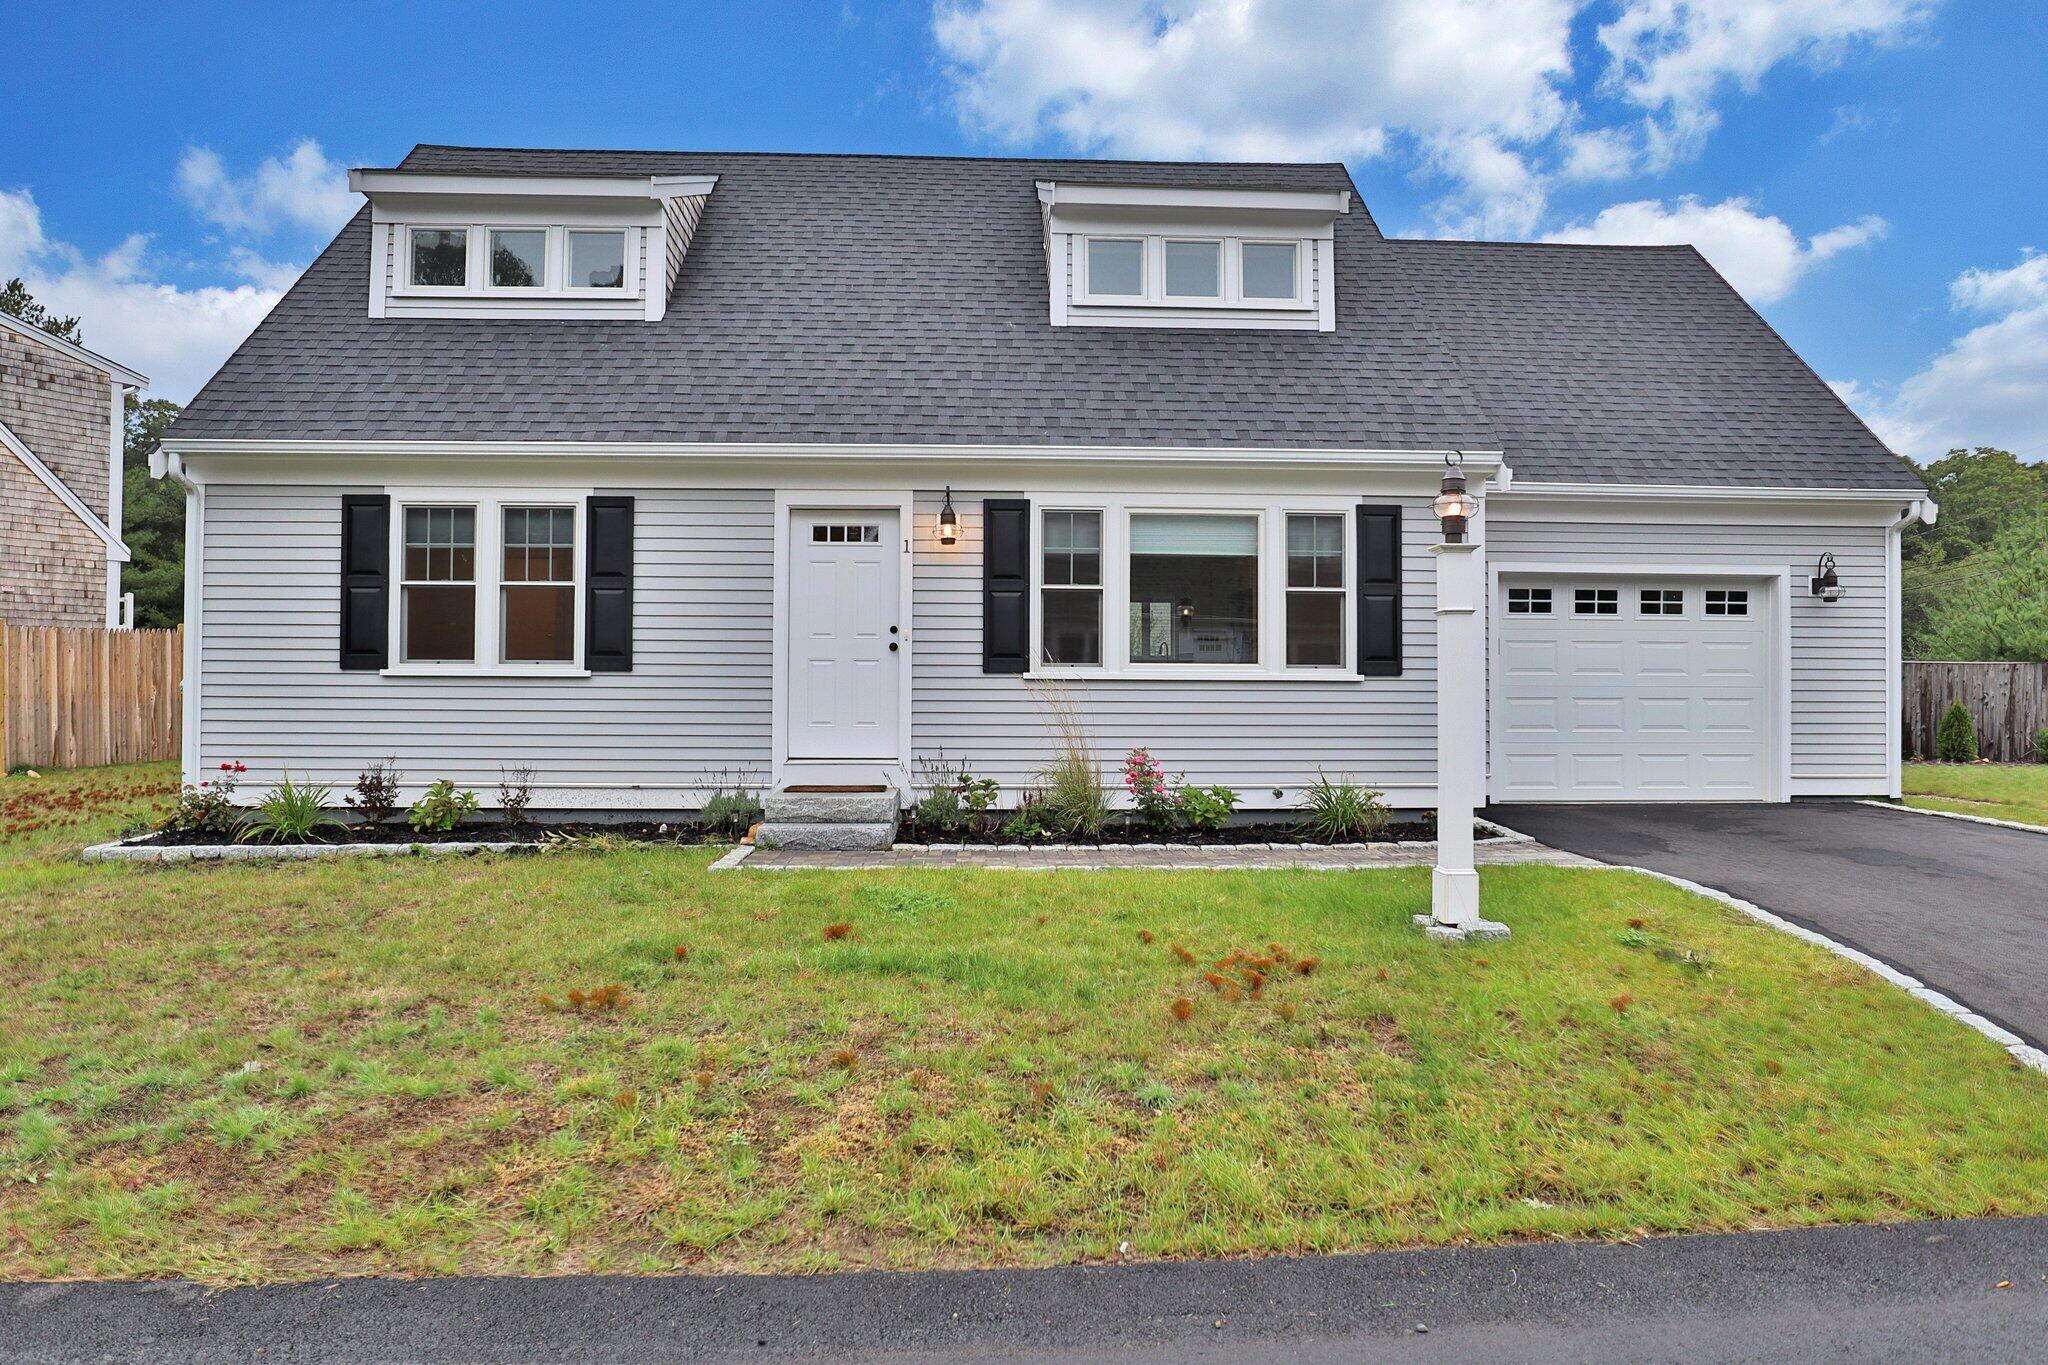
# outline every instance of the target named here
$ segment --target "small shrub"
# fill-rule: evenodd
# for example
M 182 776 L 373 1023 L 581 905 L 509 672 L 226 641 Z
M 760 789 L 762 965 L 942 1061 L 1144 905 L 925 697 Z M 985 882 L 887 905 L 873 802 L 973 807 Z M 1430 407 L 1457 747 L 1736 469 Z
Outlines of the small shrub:
M 2034 757 L 2037 763 L 2048 764 L 2048 726 L 2042 726 L 2036 733 L 2034 737 Z
M 1178 804 L 1181 818 L 1188 827 L 1198 830 L 1216 830 L 1222 828 L 1236 808 L 1240 798 L 1236 791 L 1226 786 L 1217 785 L 1209 787 L 1185 787 L 1179 792 Z
M 225 762 L 219 765 L 216 776 L 182 787 L 177 800 L 170 811 L 156 826 L 159 833 L 174 834 L 232 836 L 240 827 L 244 819 L 233 805 L 232 797 L 240 777 L 248 771 L 246 765 L 239 762 Z
M 749 791 L 720 791 L 713 795 L 699 811 L 699 823 L 706 833 L 722 839 L 739 839 L 763 817 L 763 804 Z
M 1172 828 L 1179 819 L 1178 802 L 1163 768 L 1143 747 L 1131 749 L 1123 764 L 1124 782 L 1140 818 L 1152 829 L 1163 832 Z
M 1952 703 L 1943 716 L 1938 728 L 1936 744 L 1936 757 L 1939 761 L 1954 763 L 1974 763 L 1978 756 L 1978 740 L 1974 724 L 1967 709 L 1960 700 Z
M 499 790 L 503 819 L 507 825 L 516 826 L 524 823 L 526 812 L 532 800 L 533 768 L 523 765 L 502 769 Z
M 935 756 L 918 758 L 918 786 L 926 792 L 912 807 L 912 820 L 919 829 L 939 833 L 952 833 L 979 826 L 1000 795 L 1000 786 L 993 778 L 975 777 L 964 765 L 951 762 L 942 751 Z
M 352 792 L 344 797 L 344 803 L 367 824 L 376 825 L 390 820 L 400 808 L 398 796 L 401 776 L 394 758 L 370 765 L 359 773 Z
M 458 791 L 450 779 L 445 778 L 436 780 L 409 809 L 408 820 L 413 831 L 423 833 L 445 833 L 456 828 L 479 809 L 479 801 L 474 791 Z
M 999 834 L 1005 840 L 1027 843 L 1040 841 L 1047 837 L 1047 829 L 1039 816 L 1044 804 L 1039 794 L 1026 792 L 1016 813 L 1000 827 Z
M 1327 842 L 1372 841 L 1384 834 L 1391 820 L 1391 813 L 1382 801 L 1383 792 L 1355 785 L 1347 779 L 1331 780 L 1319 770 L 1317 780 L 1306 790 L 1303 808 L 1307 817 L 1304 822 L 1316 837 Z
M 257 805 L 253 815 L 242 827 L 237 837 L 241 840 L 260 840 L 273 843 L 303 843 L 311 841 L 323 830 L 345 828 L 333 814 L 331 786 L 293 783 L 287 771 L 280 782 Z

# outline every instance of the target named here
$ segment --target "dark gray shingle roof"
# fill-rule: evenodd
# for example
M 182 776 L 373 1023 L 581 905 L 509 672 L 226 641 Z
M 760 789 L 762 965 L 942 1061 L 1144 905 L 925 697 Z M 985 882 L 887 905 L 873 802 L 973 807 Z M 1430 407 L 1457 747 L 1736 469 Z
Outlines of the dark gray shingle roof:
M 720 177 L 661 323 L 369 319 L 367 213 L 352 221 L 185 411 L 176 438 L 401 439 L 1085 444 L 1391 449 L 1505 449 L 1519 477 L 1609 479 L 1625 449 L 1631 477 L 1655 481 L 1903 486 L 1912 477 L 1690 251 L 1583 251 L 1569 270 L 1551 248 L 1386 242 L 1360 201 L 1337 223 L 1338 331 L 1329 333 L 1050 327 L 1036 179 L 1221 187 L 1352 189 L 1343 166 L 482 149 L 420 146 L 402 164 L 413 170 L 614 175 L 709 173 Z
M 1380 248 L 1400 261 L 1418 302 L 1457 358 L 1463 381 L 1502 435 L 1516 479 L 1925 490 L 1911 466 L 1888 450 L 1694 248 L 1396 240 Z

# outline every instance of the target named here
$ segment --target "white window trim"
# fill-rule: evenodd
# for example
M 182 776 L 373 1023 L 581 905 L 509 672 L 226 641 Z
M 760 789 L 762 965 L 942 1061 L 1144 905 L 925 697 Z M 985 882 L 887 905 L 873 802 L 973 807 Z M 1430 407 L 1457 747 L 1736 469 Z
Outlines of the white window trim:
M 1092 679 L 1229 680 L 1259 679 L 1348 684 L 1368 681 L 1356 672 L 1356 498 L 1303 496 L 1274 499 L 1224 495 L 1154 495 L 1131 499 L 1032 493 L 1031 642 L 1029 677 L 1082 680 Z M 1259 662 L 1245 664 L 1154 664 L 1129 661 L 1129 522 L 1132 515 L 1145 513 L 1255 515 L 1258 520 L 1259 568 Z M 1103 663 L 1097 666 L 1043 663 L 1044 515 L 1071 511 L 1098 512 L 1102 518 Z M 1338 515 L 1344 519 L 1343 656 L 1338 665 L 1288 667 L 1285 662 L 1286 518 L 1290 514 Z
M 1166 309 L 1315 312 L 1319 304 L 1307 296 L 1306 279 L 1309 258 L 1316 245 L 1314 238 L 1229 233 L 1100 231 L 1073 234 L 1076 276 L 1073 303 L 1082 307 Z M 1165 288 L 1165 247 L 1167 243 L 1217 243 L 1220 247 L 1218 294 L 1210 296 L 1168 295 Z M 1295 294 L 1284 298 L 1244 297 L 1243 293 L 1242 248 L 1246 243 L 1295 246 Z M 1094 241 L 1141 242 L 1141 294 L 1097 294 L 1089 277 L 1089 246 Z
M 388 665 L 380 675 L 398 677 L 590 677 L 584 658 L 585 610 L 588 548 L 585 521 L 587 501 L 593 490 L 561 488 L 391 488 L 392 512 L 390 570 L 393 598 L 388 616 Z M 406 509 L 421 507 L 468 507 L 476 510 L 475 639 L 472 660 L 416 661 L 404 659 L 404 562 Z M 502 661 L 503 512 L 518 507 L 572 508 L 574 519 L 572 658 L 568 661 Z
M 559 223 L 550 224 L 482 219 L 474 221 L 413 221 L 395 225 L 400 258 L 392 274 L 392 295 L 400 297 L 486 299 L 593 299 L 631 301 L 643 298 L 639 254 L 633 234 L 641 229 L 631 225 Z M 547 233 L 544 282 L 540 287 L 491 285 L 489 235 L 494 231 L 532 231 L 538 229 Z M 622 288 L 574 287 L 567 285 L 569 231 L 610 233 L 622 237 L 625 278 Z M 413 260 L 411 237 L 417 231 L 455 231 L 466 231 L 466 283 L 461 286 L 435 286 L 414 284 L 411 275 Z

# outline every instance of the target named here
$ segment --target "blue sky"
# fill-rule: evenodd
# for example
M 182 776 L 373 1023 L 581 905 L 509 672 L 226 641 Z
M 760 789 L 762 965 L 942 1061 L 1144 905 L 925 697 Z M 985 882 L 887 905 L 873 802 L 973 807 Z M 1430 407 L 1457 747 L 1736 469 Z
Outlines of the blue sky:
M 1263 0 L 947 0 L 937 3 L 549 6 L 463 4 L 24 6 L 8 20 L 18 77 L 0 91 L 0 276 L 22 274 L 46 301 L 84 316 L 88 343 L 154 375 L 162 396 L 187 398 L 350 213 L 346 167 L 392 164 L 416 141 L 525 145 L 1344 160 L 1390 234 L 1695 242 L 1897 448 L 1924 458 L 1955 444 L 1993 443 L 2048 457 L 2048 256 L 2048 146 L 2039 112 L 2048 88 L 2048 6 L 2011 0 L 1373 0 L 1285 5 Z

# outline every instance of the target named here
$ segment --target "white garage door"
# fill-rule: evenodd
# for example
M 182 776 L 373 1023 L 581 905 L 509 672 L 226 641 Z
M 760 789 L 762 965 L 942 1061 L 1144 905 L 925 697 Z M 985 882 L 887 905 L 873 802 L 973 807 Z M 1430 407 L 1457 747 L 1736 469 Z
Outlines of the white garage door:
M 1601 577 L 1504 577 L 1495 625 L 1492 795 L 1500 801 L 1766 800 L 1770 795 L 1772 736 L 1769 605 L 1764 584 L 1734 580 L 1623 580 Z

